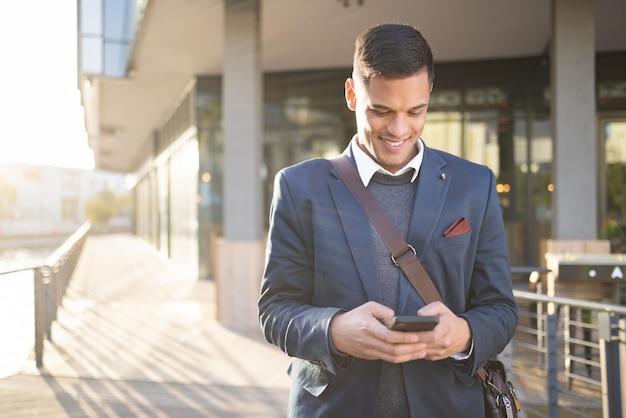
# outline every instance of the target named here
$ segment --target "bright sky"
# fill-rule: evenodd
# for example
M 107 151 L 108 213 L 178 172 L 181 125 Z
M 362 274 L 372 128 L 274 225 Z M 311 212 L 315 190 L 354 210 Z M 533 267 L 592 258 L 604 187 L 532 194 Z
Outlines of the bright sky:
M 77 83 L 76 31 L 76 0 L 24 0 L 10 1 L 0 0 L 0 59 L 2 63 L 0 70 L 0 161 L 14 161 L 77 168 L 93 168 L 93 155 L 87 144 L 83 115 Z

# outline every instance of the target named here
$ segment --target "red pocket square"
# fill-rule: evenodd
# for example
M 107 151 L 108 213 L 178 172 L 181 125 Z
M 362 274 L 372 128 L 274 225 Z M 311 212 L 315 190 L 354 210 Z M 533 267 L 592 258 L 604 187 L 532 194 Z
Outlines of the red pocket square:
M 464 217 L 458 219 L 444 231 L 443 236 L 448 237 L 455 236 L 465 234 L 471 231 L 470 225 Z

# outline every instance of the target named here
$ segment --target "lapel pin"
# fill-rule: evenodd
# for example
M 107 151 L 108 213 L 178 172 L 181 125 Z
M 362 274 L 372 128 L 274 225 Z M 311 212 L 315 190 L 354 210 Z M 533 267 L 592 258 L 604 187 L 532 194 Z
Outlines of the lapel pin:
M 446 180 L 446 175 L 445 173 L 441 173 L 439 176 L 439 179 L 443 181 Z

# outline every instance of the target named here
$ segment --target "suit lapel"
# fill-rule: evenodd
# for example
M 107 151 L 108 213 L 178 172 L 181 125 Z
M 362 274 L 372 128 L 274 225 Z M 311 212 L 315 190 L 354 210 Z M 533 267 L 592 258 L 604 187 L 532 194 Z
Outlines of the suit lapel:
M 443 209 L 452 176 L 445 171 L 445 162 L 426 148 L 424 157 L 417 181 L 417 190 L 412 212 L 407 240 L 416 250 L 417 257 L 422 260 L 432 242 L 436 226 Z M 406 309 L 414 313 L 425 303 L 421 300 L 419 305 L 407 306 L 408 300 L 408 295 L 414 291 L 408 280 L 404 279 L 400 284 L 400 292 L 397 311 L 402 312 Z
M 329 181 L 329 187 L 351 252 L 353 257 L 352 261 L 355 265 L 362 282 L 363 287 L 368 300 L 380 302 L 381 298 L 380 284 L 378 279 L 376 261 L 372 238 L 371 225 L 369 219 L 343 181 L 339 178 L 337 173 L 332 168 L 332 172 L 338 179 Z
M 445 161 L 425 147 L 425 154 L 417 181 L 418 181 L 417 190 L 412 212 L 407 240 L 416 249 L 417 255 L 420 259 L 424 256 L 433 238 L 435 229 L 442 212 L 452 178 L 450 174 L 445 171 Z

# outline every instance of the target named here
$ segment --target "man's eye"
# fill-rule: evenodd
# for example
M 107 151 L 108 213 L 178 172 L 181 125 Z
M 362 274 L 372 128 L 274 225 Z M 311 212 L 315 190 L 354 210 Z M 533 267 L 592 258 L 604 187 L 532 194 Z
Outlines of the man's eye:
M 382 116 L 389 114 L 389 111 L 385 110 L 377 109 L 370 109 L 373 113 L 377 115 Z

